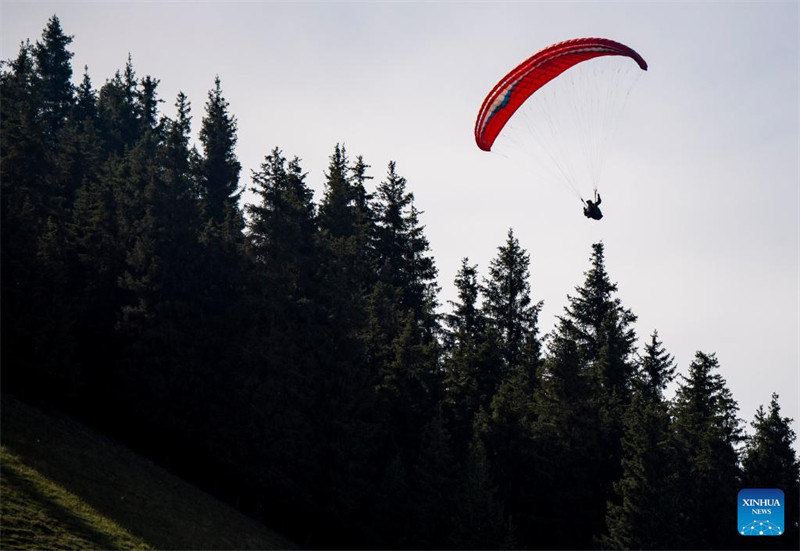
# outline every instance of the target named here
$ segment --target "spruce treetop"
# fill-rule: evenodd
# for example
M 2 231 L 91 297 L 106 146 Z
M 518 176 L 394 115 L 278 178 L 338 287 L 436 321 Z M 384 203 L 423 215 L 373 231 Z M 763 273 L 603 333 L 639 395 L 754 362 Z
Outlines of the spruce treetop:
M 384 282 L 402 291 L 401 305 L 404 309 L 412 311 L 417 321 L 425 324 L 431 331 L 434 318 L 435 303 L 438 287 L 435 280 L 437 272 L 433 258 L 429 254 L 429 243 L 424 234 L 424 228 L 419 219 L 420 213 L 414 205 L 414 194 L 406 190 L 407 180 L 397 173 L 395 161 L 389 161 L 386 179 L 380 183 L 377 190 L 376 207 L 375 250 L 379 264 L 379 277 Z
M 214 88 L 209 92 L 199 137 L 204 151 L 201 167 L 203 192 L 207 214 L 210 219 L 219 224 L 231 210 L 235 210 L 239 197 L 239 178 L 241 166 L 234 151 L 237 141 L 237 122 L 235 117 L 229 113 L 229 105 L 222 94 L 221 81 L 218 75 L 215 79 Z
M 76 90 L 75 121 L 93 120 L 96 116 L 97 112 L 97 94 L 93 87 L 88 71 L 88 66 L 84 66 L 84 74 L 81 83 Z
M 503 342 L 504 356 L 508 367 L 515 365 L 519 360 L 526 341 L 531 338 L 536 339 L 538 317 L 542 304 L 532 302 L 529 278 L 530 254 L 522 248 L 511 227 L 508 231 L 505 244 L 499 247 L 497 256 L 490 262 L 489 277 L 484 280 L 483 290 L 485 297 L 484 310 L 490 322 L 497 330 Z
M 366 185 L 367 181 L 372 179 L 372 176 L 368 176 L 366 172 L 371 166 L 366 164 L 362 156 L 358 155 L 353 165 L 350 169 L 352 182 L 355 194 L 355 203 L 361 213 L 367 214 L 370 210 L 369 204 L 372 199 L 372 195 L 366 191 Z
M 138 109 L 140 113 L 142 129 L 143 132 L 156 128 L 158 121 L 158 104 L 164 101 L 157 97 L 156 89 L 160 81 L 148 75 L 141 80 L 141 89 L 136 93 Z
M 711 424 L 717 429 L 722 431 L 723 437 L 733 445 L 741 440 L 740 420 L 736 416 L 739 407 L 727 385 L 725 380 L 717 371 L 720 366 L 715 354 L 708 354 L 698 351 L 689 368 L 688 376 L 680 376 L 683 380 L 676 393 L 676 413 L 691 430 L 702 424 Z
M 762 405 L 758 407 L 752 426 L 755 432 L 748 439 L 748 444 L 743 462 L 747 483 L 752 487 L 786 487 L 786 492 L 793 481 L 797 484 L 800 467 L 792 445 L 797 437 L 791 427 L 792 420 L 781 415 L 777 394 L 772 393 L 769 409 L 766 413 Z
M 604 244 L 600 242 L 592 245 L 591 267 L 585 274 L 584 284 L 576 288 L 576 296 L 569 296 L 564 315 L 559 317 L 560 331 L 571 338 L 575 339 L 585 359 L 595 361 L 600 355 L 602 343 L 603 325 L 609 313 L 614 310 L 615 322 L 618 327 L 615 330 L 624 341 L 628 351 L 632 350 L 636 335 L 631 327 L 637 318 L 630 310 L 622 307 L 620 299 L 614 296 L 618 289 L 616 283 L 612 282 L 605 268 Z
M 184 153 L 189 151 L 191 128 L 191 104 L 186 96 L 183 92 L 179 92 L 175 102 L 176 112 L 175 118 L 166 122 L 167 137 L 166 141 L 168 150 L 176 155 L 180 155 L 180 159 L 174 159 L 188 168 L 189 159 L 189 155 Z
M 453 312 L 445 317 L 445 321 L 451 331 L 457 333 L 461 331 L 471 334 L 481 331 L 484 320 L 478 305 L 480 286 L 478 282 L 477 265 L 470 265 L 468 257 L 461 260 L 461 266 L 456 276 L 455 281 L 458 297 L 458 301 L 449 301 Z
M 328 168 L 325 174 L 325 192 L 319 208 L 321 227 L 336 237 L 349 237 L 356 232 L 355 192 L 348 176 L 348 159 L 344 145 L 337 144 L 334 151 L 329 160 Z
M 37 41 L 33 49 L 33 53 L 36 63 L 37 72 L 41 88 L 41 98 L 46 115 L 54 129 L 58 129 L 65 123 L 73 101 L 74 88 L 71 82 L 72 75 L 71 58 L 75 55 L 67 50 L 68 45 L 72 43 L 74 37 L 64 34 L 58 17 L 53 14 L 43 32 L 41 41 Z
M 658 336 L 658 332 L 654 330 L 649 341 L 645 346 L 644 356 L 640 358 L 638 369 L 638 381 L 642 394 L 651 402 L 662 402 L 664 398 L 664 392 L 667 386 L 674 380 L 676 368 L 673 357 L 666 352 Z
M 131 53 L 129 51 L 124 71 L 122 80 L 126 103 L 132 106 L 134 105 L 138 94 L 138 83 L 136 79 L 136 74 L 133 65 Z

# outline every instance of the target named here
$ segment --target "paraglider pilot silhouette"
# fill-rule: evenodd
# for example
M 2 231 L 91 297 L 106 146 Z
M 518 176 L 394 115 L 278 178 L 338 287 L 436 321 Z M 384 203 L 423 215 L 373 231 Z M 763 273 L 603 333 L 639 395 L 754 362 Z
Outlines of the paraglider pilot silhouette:
M 591 199 L 583 200 L 585 206 L 584 207 L 583 212 L 586 217 L 591 219 L 598 220 L 602 219 L 603 215 L 599 208 L 600 203 L 601 204 L 602 200 L 596 189 L 594 193 L 595 200 L 593 202 Z

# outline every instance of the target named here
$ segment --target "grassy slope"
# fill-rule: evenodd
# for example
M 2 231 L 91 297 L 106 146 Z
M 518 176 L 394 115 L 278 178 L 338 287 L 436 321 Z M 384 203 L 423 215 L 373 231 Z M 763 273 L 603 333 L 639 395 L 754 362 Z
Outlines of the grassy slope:
M 17 457 L 0 447 L 2 486 L 2 522 L 0 526 L 0 546 L 4 549 L 87 549 L 92 548 L 115 549 L 150 549 L 142 539 L 136 538 L 112 521 L 104 517 L 76 496 L 50 481 L 35 470 L 28 467 Z
M 2 396 L 2 478 L 0 482 L 2 517 L 0 524 L 0 548 L 115 548 L 126 549 L 152 547 L 160 549 L 276 549 L 297 548 L 292 543 L 123 447 L 71 419 L 46 414 L 8 396 Z

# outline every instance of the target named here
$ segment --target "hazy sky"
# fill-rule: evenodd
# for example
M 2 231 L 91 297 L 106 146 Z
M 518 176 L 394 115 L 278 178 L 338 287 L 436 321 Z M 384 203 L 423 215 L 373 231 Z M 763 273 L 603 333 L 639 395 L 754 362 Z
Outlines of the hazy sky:
M 607 267 L 625 306 L 638 315 L 637 332 L 643 342 L 655 328 L 683 374 L 697 351 L 714 352 L 746 422 L 778 391 L 784 415 L 799 419 L 798 237 L 800 24 L 797 2 L 326 3 L 208 2 L 103 2 L 19 3 L 2 1 L 2 59 L 14 57 L 22 39 L 38 39 L 49 16 L 56 13 L 73 41 L 75 80 L 81 79 L 84 64 L 98 89 L 131 55 L 137 75 L 158 77 L 163 114 L 172 115 L 175 96 L 182 90 L 192 102 L 196 130 L 216 74 L 239 125 L 238 153 L 245 183 L 269 150 L 278 145 L 288 157 L 298 155 L 319 200 L 329 155 L 337 142 L 344 142 L 350 155 L 363 155 L 377 183 L 392 159 L 414 193 L 438 268 L 442 303 L 454 297 L 453 279 L 463 256 L 478 264 L 483 276 L 510 226 L 530 254 L 533 298 L 545 301 L 540 328 L 548 333 L 588 267 L 592 242 L 605 242 Z M 564 187 L 522 172 L 511 161 L 477 149 L 471 132 L 480 103 L 495 81 L 524 58 L 552 42 L 583 36 L 607 37 L 632 46 L 650 66 L 631 94 L 601 180 L 605 218 L 599 223 L 584 218 L 574 197 Z

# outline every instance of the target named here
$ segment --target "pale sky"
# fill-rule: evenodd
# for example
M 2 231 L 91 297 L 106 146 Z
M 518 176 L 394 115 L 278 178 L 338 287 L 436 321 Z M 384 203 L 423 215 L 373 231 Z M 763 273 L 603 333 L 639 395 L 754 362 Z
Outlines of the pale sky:
M 57 14 L 66 33 L 76 36 L 71 46 L 76 83 L 86 64 L 96 89 L 123 67 L 130 52 L 137 75 L 158 78 L 163 114 L 173 115 L 175 95 L 182 90 L 192 102 L 195 132 L 199 127 L 207 94 L 217 74 L 239 125 L 238 153 L 244 184 L 273 146 L 301 159 L 317 201 L 322 196 L 323 174 L 336 142 L 344 142 L 351 157 L 363 154 L 376 184 L 393 159 L 415 197 L 439 272 L 442 304 L 454 297 L 453 279 L 463 256 L 478 264 L 483 277 L 510 227 L 531 255 L 532 298 L 545 301 L 539 328 L 548 333 L 588 268 L 592 242 L 605 242 L 607 268 L 625 306 L 638 315 L 637 332 L 642 344 L 655 328 L 684 375 L 697 350 L 717 353 L 722 373 L 740 407 L 740 416 L 749 424 L 759 404 L 768 405 L 772 392 L 779 392 L 783 415 L 799 420 L 799 247 L 800 25 L 797 2 L 326 3 L 210 2 L 2 2 L 2 59 L 14 58 L 23 39 L 38 40 L 49 16 Z M 513 162 L 476 148 L 472 126 L 483 98 L 497 80 L 527 56 L 556 41 L 585 36 L 607 37 L 632 46 L 650 65 L 633 90 L 606 162 L 600 187 L 605 218 L 598 223 L 584 218 L 574 196 L 557 184 L 520 171 Z

